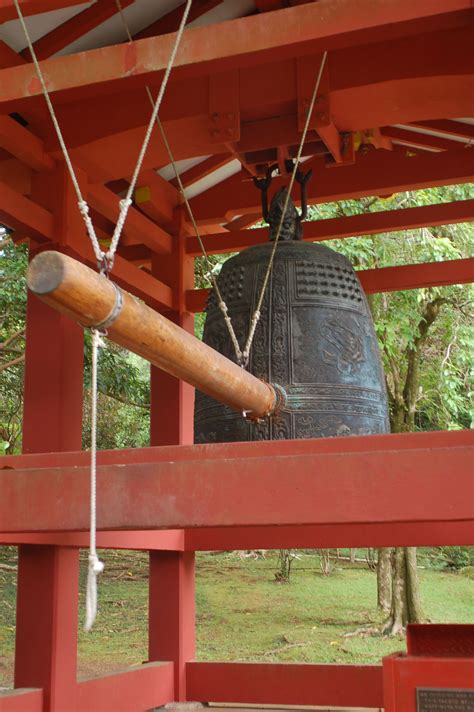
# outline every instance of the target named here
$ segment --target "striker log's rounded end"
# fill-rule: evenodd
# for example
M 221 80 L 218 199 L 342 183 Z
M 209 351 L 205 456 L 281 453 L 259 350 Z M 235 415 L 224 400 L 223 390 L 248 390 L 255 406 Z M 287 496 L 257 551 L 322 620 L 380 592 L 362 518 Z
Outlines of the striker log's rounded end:
M 27 285 L 32 292 L 39 295 L 43 295 L 48 294 L 56 290 L 60 285 L 64 276 L 64 257 L 61 253 L 54 251 L 45 251 L 35 256 L 28 267 L 27 276 Z

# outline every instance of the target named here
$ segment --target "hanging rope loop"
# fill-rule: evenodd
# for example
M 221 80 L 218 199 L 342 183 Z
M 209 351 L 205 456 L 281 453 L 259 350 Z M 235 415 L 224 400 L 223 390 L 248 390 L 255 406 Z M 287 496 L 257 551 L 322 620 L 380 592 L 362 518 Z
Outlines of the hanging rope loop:
M 88 632 L 94 624 L 97 612 L 97 577 L 103 570 L 104 566 L 98 557 L 96 547 L 97 469 L 97 421 L 98 371 L 99 349 L 105 346 L 101 332 L 94 327 L 91 331 L 92 338 L 91 409 L 91 461 L 90 484 L 90 529 L 89 560 L 86 593 L 86 618 L 84 628 Z
M 115 256 L 144 159 L 176 56 L 191 7 L 192 0 L 188 0 L 185 8 L 156 101 L 150 96 L 153 109 L 129 187 L 125 198 L 119 201 L 120 211 L 109 248 L 106 253 L 101 249 L 89 211 L 89 207 L 83 196 L 48 90 L 46 82 L 21 10 L 19 0 L 13 0 L 20 21 L 50 115 L 77 198 L 78 208 L 83 219 L 96 259 L 99 273 L 107 278 L 114 265 Z M 97 372 L 98 350 L 105 345 L 100 336 L 106 333 L 93 327 L 92 331 L 92 389 L 91 444 L 91 468 L 90 481 L 91 485 L 90 508 L 90 546 L 86 602 L 86 618 L 85 629 L 90 630 L 94 623 L 97 611 L 97 576 L 103 571 L 103 565 L 98 558 L 96 550 L 96 462 L 97 440 Z M 100 326 L 105 329 L 120 314 L 122 294 L 117 287 L 115 305 L 113 311 Z M 121 16 L 125 22 L 120 0 L 116 0 Z

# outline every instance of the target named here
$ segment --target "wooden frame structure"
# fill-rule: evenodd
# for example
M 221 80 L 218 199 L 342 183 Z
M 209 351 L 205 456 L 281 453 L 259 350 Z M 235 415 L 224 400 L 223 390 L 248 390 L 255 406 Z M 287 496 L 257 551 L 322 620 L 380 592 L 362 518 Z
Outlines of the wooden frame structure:
M 145 710 L 174 700 L 372 707 L 392 712 L 415 712 L 414 696 L 406 691 L 400 708 L 389 675 L 393 660 L 383 666 L 258 665 L 194 662 L 194 551 L 205 549 L 462 544 L 474 544 L 471 471 L 472 438 L 468 432 L 416 434 L 205 446 L 192 446 L 193 388 L 152 367 L 151 384 L 151 446 L 142 450 L 101 453 L 99 475 L 98 546 L 150 550 L 149 662 L 125 673 L 80 682 L 76 679 L 78 552 L 87 542 L 87 453 L 81 453 L 83 378 L 83 335 L 80 327 L 28 295 L 23 455 L 1 459 L 0 543 L 19 545 L 15 692 L 0 696 L 1 712 L 89 712 Z M 210 21 L 186 32 L 160 115 L 177 160 L 192 160 L 182 171 L 183 182 L 193 193 L 191 203 L 210 253 L 232 252 L 265 239 L 266 229 L 245 230 L 259 219 L 259 197 L 249 179 L 270 164 L 294 156 L 321 52 L 330 52 L 305 150 L 316 176 L 308 195 L 312 203 L 473 181 L 474 173 L 474 74 L 472 1 L 468 0 L 318 0 L 257 0 L 235 3 L 248 14 L 213 25 L 212 14 L 230 5 L 222 0 L 195 0 L 191 19 Z M 159 87 L 182 9 L 179 5 L 136 32 L 136 41 L 66 54 L 115 17 L 116 3 L 103 0 L 84 8 L 79 0 L 21 0 L 22 9 L 33 24 L 37 15 L 53 10 L 68 13 L 35 42 L 68 145 L 101 239 L 107 241 L 118 212 L 118 196 L 126 188 L 149 113 L 145 87 Z M 0 221 L 14 230 L 15 240 L 29 240 L 31 255 L 53 247 L 94 266 L 94 261 L 27 49 L 15 46 L 15 14 L 13 0 L 0 0 L 0 23 L 7 22 L 9 42 L 0 40 Z M 115 281 L 185 329 L 193 332 L 194 312 L 202 310 L 206 294 L 193 288 L 194 259 L 200 252 L 174 182 L 157 173 L 169 163 L 162 142 L 155 137 L 147 156 L 114 269 Z M 472 200 L 320 221 L 307 225 L 305 239 L 320 240 L 473 220 Z M 360 274 L 366 292 L 390 291 L 473 281 L 474 259 L 373 269 Z M 451 686 L 464 686 L 473 664 L 445 665 Z M 423 495 L 423 501 L 403 496 L 407 487 Z M 122 0 L 125 11 L 143 0 Z M 252 482 L 252 502 L 241 494 Z M 344 489 L 345 498 L 332 498 L 335 488 Z M 421 679 L 432 680 L 434 662 Z M 364 499 L 359 499 L 357 483 L 363 483 Z

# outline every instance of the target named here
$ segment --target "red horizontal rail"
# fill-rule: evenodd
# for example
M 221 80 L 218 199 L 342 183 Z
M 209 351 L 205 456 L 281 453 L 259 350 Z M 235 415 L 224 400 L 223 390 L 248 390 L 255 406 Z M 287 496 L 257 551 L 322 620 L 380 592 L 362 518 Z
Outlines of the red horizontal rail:
M 142 531 L 115 531 L 99 532 L 97 536 L 97 547 L 107 549 L 118 549 L 166 551 L 183 551 L 185 538 L 184 530 L 168 530 L 150 531 L 144 530 Z M 23 544 L 46 545 L 85 548 L 89 546 L 89 534 L 85 532 L 63 532 L 59 533 L 49 532 L 44 533 L 32 532 L 23 532 L 18 534 L 4 533 L 0 532 L 0 544 L 7 545 L 13 544 L 18 545 Z
M 258 457 L 239 458 L 240 445 L 232 443 L 233 457 L 228 459 L 206 459 L 205 450 L 194 449 L 195 459 L 152 463 L 98 466 L 98 522 L 101 529 L 140 529 L 240 526 L 280 526 L 313 524 L 384 523 L 389 527 L 392 522 L 474 521 L 474 502 L 472 498 L 472 456 L 474 448 L 468 446 L 450 447 L 437 445 L 436 434 L 429 434 L 428 447 L 409 447 L 392 449 L 389 439 L 365 438 L 366 451 L 348 452 L 345 438 L 335 442 L 340 451 L 324 452 L 318 440 L 306 441 L 307 454 L 269 455 Z M 1 471 L 2 497 L 0 504 L 0 519 L 5 532 L 82 530 L 88 527 L 89 468 L 83 466 Z M 411 497 L 413 491 L 424 492 L 423 500 Z M 355 445 L 364 448 L 364 437 Z M 252 498 L 243 496 L 243 492 L 252 492 Z M 442 434 L 438 442 L 447 442 Z M 291 448 L 298 444 L 290 441 Z
M 221 663 L 191 662 L 186 664 L 187 699 L 221 702 L 288 705 L 349 706 L 379 708 L 383 707 L 383 679 L 381 666 L 294 664 L 236 663 Z
M 474 527 L 471 521 L 451 522 L 431 522 L 418 523 L 392 523 L 389 528 L 385 524 L 375 523 L 332 525 L 314 525 L 266 527 L 199 528 L 186 530 L 122 531 L 99 532 L 97 536 L 97 546 L 102 549 L 121 549 L 151 551 L 207 551 L 239 549 L 322 548 L 408 546 L 452 546 L 457 545 L 474 546 Z M 32 544 L 86 548 L 89 544 L 89 535 L 85 532 L 32 532 L 0 533 L 0 544 L 9 545 Z
M 304 222 L 303 228 L 303 240 L 308 241 L 319 241 L 414 229 L 422 227 L 468 222 L 474 220 L 474 199 L 414 207 L 398 210 L 390 210 Z M 252 245 L 266 243 L 268 239 L 268 227 L 206 235 L 201 238 L 209 254 L 220 254 L 239 251 Z M 197 255 L 203 254 L 196 236 L 189 236 L 186 242 L 187 254 Z
M 141 448 L 104 450 L 97 453 L 98 465 L 152 463 L 203 459 L 207 460 L 269 456 L 282 456 L 317 453 L 356 452 L 376 450 L 387 448 L 391 450 L 400 449 L 414 449 L 422 447 L 456 447 L 474 444 L 474 434 L 472 430 L 460 430 L 458 431 L 436 431 L 396 434 L 292 440 L 285 440 L 194 445 L 177 445 Z M 0 459 L 0 475 L 2 469 L 27 469 L 83 466 L 90 463 L 90 453 L 84 451 L 12 455 L 5 456 Z
M 406 290 L 456 284 L 470 283 L 474 281 L 474 257 L 465 259 L 397 266 L 358 271 L 357 274 L 365 293 L 376 293 Z M 186 305 L 188 310 L 195 313 L 204 311 L 210 289 L 196 289 L 186 291 Z
M 130 710 L 144 710 L 159 707 L 174 700 L 174 664 L 170 662 L 153 662 L 131 668 L 121 673 L 104 676 L 80 682 L 77 687 L 77 703 L 74 708 L 76 712 L 103 712 L 108 709 L 117 712 L 130 712 Z
M 351 548 L 406 546 L 420 546 L 474 546 L 474 526 L 472 521 L 450 522 L 439 522 L 431 521 L 420 523 L 392 523 L 388 526 L 384 524 L 376 523 L 330 525 L 326 524 L 302 526 L 210 528 L 193 529 L 185 531 L 185 550 L 196 551 L 262 549 L 266 550 L 286 548 Z
M 0 712 L 43 712 L 43 690 L 39 689 L 17 689 L 15 690 L 8 690 L 0 692 Z

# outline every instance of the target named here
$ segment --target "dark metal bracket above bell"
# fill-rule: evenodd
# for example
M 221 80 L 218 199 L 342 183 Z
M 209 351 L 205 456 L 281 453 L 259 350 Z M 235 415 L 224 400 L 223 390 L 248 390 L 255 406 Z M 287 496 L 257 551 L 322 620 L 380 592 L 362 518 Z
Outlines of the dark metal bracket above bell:
M 274 240 L 279 227 L 288 189 L 283 187 L 276 192 L 271 201 L 270 210 L 268 206 L 268 191 L 273 179 L 273 173 L 280 167 L 275 164 L 268 167 L 264 178 L 253 178 L 254 185 L 261 191 L 262 218 L 270 225 L 270 240 Z M 280 239 L 285 240 L 297 240 L 302 239 L 302 229 L 301 222 L 307 218 L 307 197 L 306 186 L 312 175 L 312 169 L 303 174 L 298 165 L 295 174 L 295 181 L 300 185 L 301 203 L 301 213 L 298 212 L 291 197 L 288 199 L 285 215 L 281 228 Z M 289 175 L 293 174 L 295 163 L 293 159 L 286 159 L 285 167 Z

